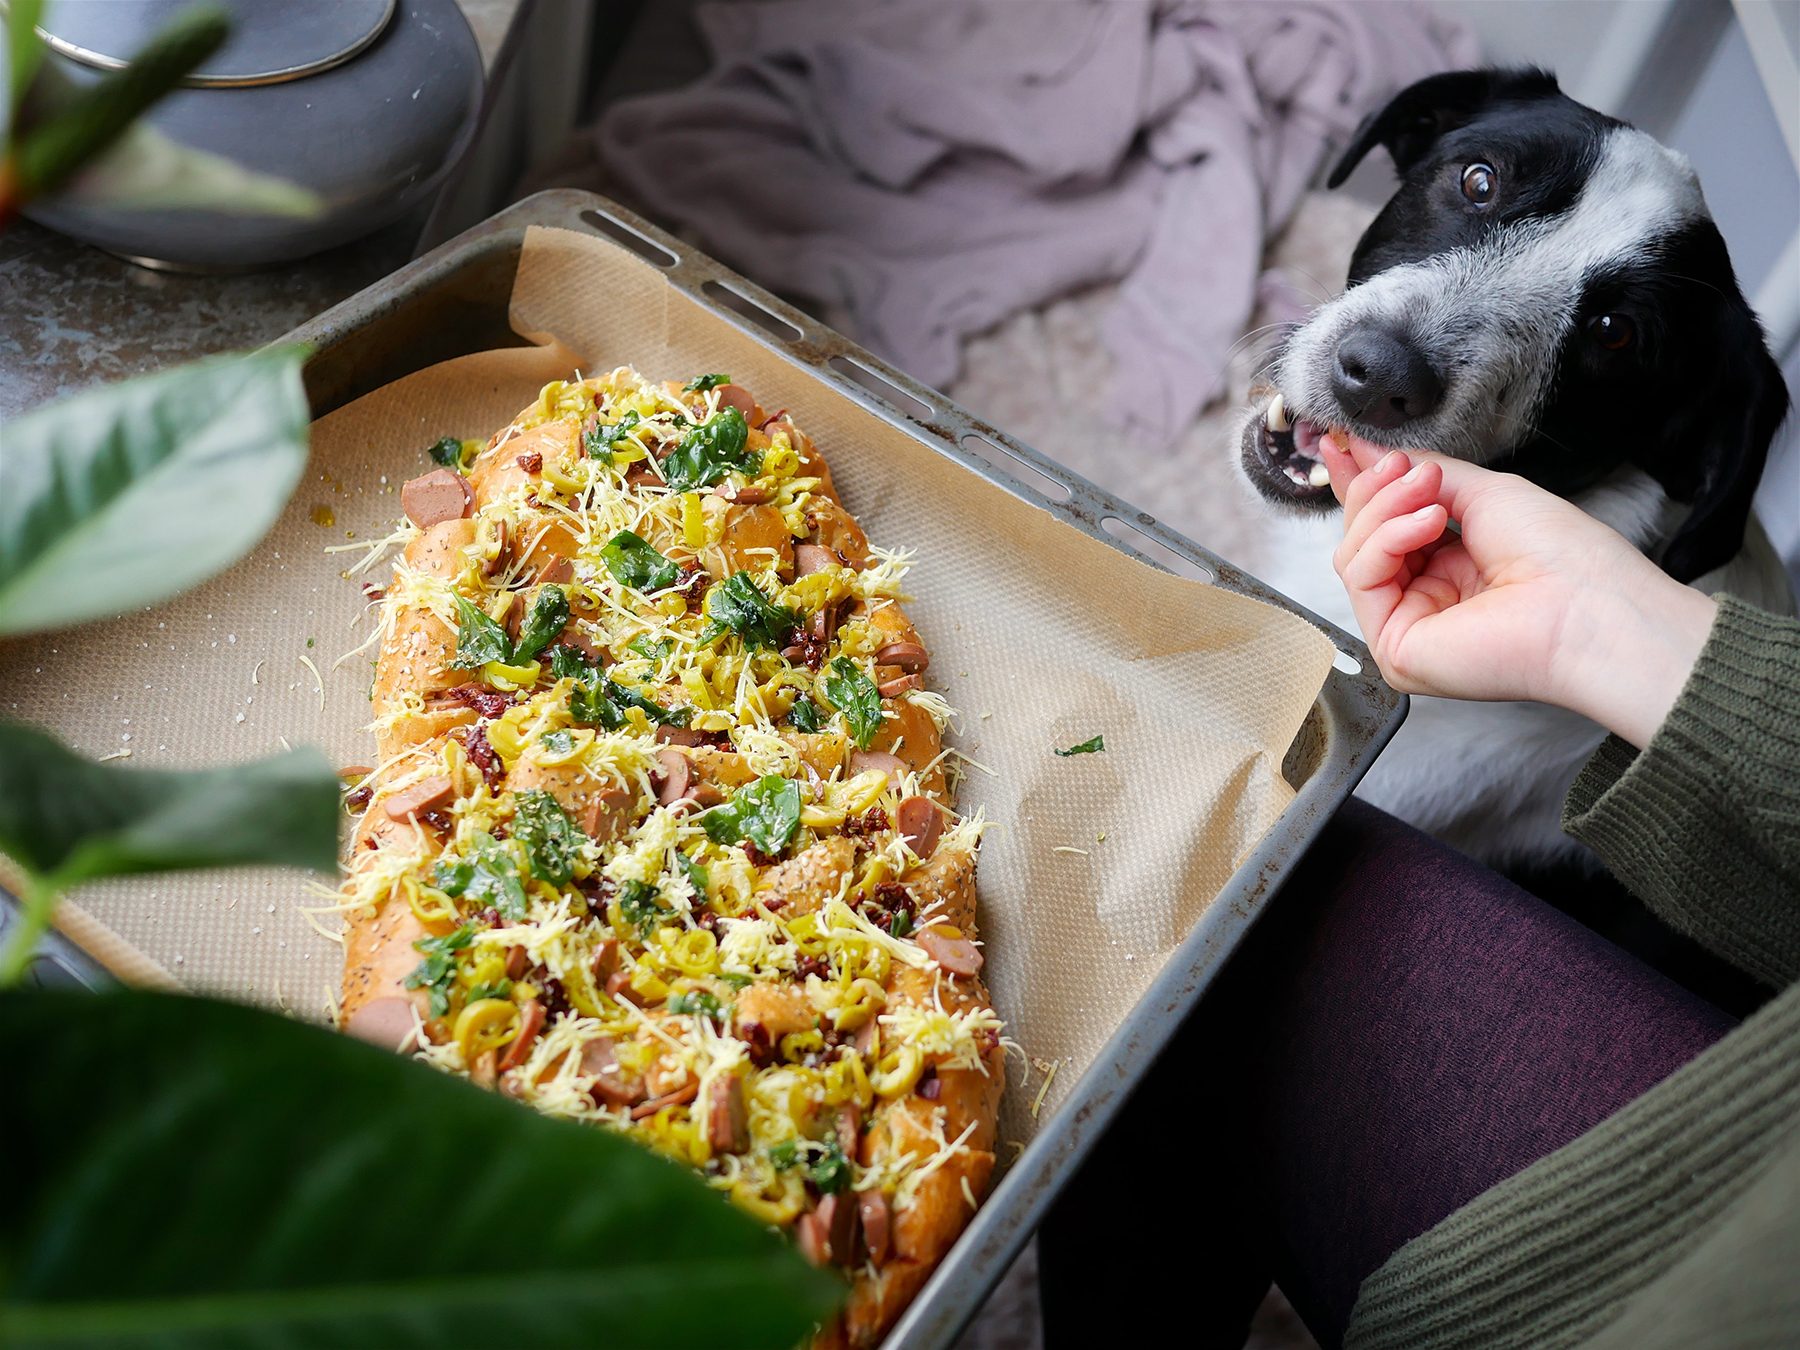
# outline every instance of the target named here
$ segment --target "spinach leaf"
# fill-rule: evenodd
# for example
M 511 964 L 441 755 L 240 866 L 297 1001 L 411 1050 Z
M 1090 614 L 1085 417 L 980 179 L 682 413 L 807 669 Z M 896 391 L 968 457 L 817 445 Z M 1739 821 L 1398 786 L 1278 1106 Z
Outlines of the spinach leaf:
M 728 803 L 705 812 L 697 818 L 712 842 L 724 845 L 750 841 L 764 854 L 775 856 L 782 852 L 800 825 L 801 802 L 798 784 L 774 774 L 739 789 Z
M 458 613 L 457 653 L 448 664 L 453 669 L 478 670 L 489 662 L 512 664 L 512 647 L 504 628 L 466 598 L 459 595 L 455 597 Z
M 491 985 L 486 983 L 479 982 L 471 986 L 467 998 L 467 1004 L 473 1004 L 488 999 L 509 999 L 512 993 L 513 981 L 503 976 L 497 983 Z
M 791 1168 L 799 1161 L 798 1150 L 798 1141 L 794 1139 L 785 1139 L 771 1146 L 767 1152 L 771 1162 L 778 1171 L 785 1171 Z
M 455 977 L 457 961 L 456 954 L 471 945 L 475 931 L 473 924 L 464 923 L 451 934 L 420 939 L 412 943 L 423 955 L 423 960 L 404 980 L 405 988 L 412 989 L 426 988 L 429 992 L 429 1008 L 432 1018 L 444 1018 L 449 1010 L 449 988 Z
M 528 661 L 560 634 L 569 621 L 570 609 L 566 592 L 560 585 L 545 584 L 539 588 L 521 625 L 518 641 L 513 645 L 508 665 L 519 665 Z
M 510 922 L 518 922 L 527 918 L 527 898 L 511 856 L 491 834 L 478 830 L 473 837 L 473 857 L 457 861 L 441 859 L 433 871 L 433 885 L 449 896 L 491 906 Z
M 712 587 L 707 593 L 706 611 L 710 620 L 709 630 L 736 632 L 748 645 L 778 650 L 785 645 L 797 620 L 796 612 L 784 606 L 776 606 L 769 601 L 748 572 L 739 571 Z M 702 633 L 702 641 L 711 640 L 707 633 Z
M 647 633 L 628 644 L 628 650 L 652 662 L 661 662 L 673 652 L 675 645 L 671 640 L 652 640 Z
M 569 700 L 571 716 L 578 722 L 598 726 L 610 731 L 620 730 L 625 724 L 625 719 L 619 708 L 606 697 L 605 686 L 612 682 L 595 680 L 578 680 L 571 691 Z
M 707 869 L 690 855 L 678 851 L 675 856 L 679 866 L 696 893 L 696 903 L 705 903 L 708 893 L 709 875 Z
M 601 556 L 613 578 L 621 584 L 646 593 L 662 589 L 674 583 L 680 573 L 677 565 L 631 530 L 622 530 L 611 539 L 601 551 Z
M 715 995 L 703 989 L 691 989 L 676 992 L 667 999 L 665 1006 L 670 1013 L 704 1016 L 714 1020 L 722 1019 L 724 1011 L 721 1003 Z
M 733 470 L 752 475 L 760 468 L 760 457 L 747 447 L 748 425 L 741 412 L 728 406 L 688 432 L 676 448 L 661 462 L 662 475 L 671 489 L 685 492 L 716 484 Z
M 598 676 L 600 668 L 587 663 L 580 650 L 560 645 L 550 649 L 550 671 L 552 680 L 569 679 L 592 682 Z
M 729 374 L 721 373 L 710 373 L 701 375 L 684 387 L 684 392 L 705 392 L 717 387 L 732 383 L 732 378 Z
M 823 1153 L 812 1162 L 808 1170 L 811 1181 L 822 1191 L 829 1194 L 841 1192 L 849 1187 L 852 1181 L 852 1171 L 850 1162 L 844 1153 L 837 1137 L 833 1135 L 827 1138 Z
M 479 441 L 464 441 L 454 437 L 444 437 L 429 447 L 427 453 L 434 462 L 460 473 L 466 472 L 468 466 L 474 458 L 472 451 L 479 448 Z
M 1054 749 L 1053 753 L 1061 757 L 1068 757 L 1080 754 L 1103 752 L 1105 748 L 1102 734 L 1095 736 L 1089 740 L 1073 746 L 1066 750 Z
M 288 348 L 200 362 L 83 393 L 7 422 L 0 462 L 0 634 L 40 631 L 140 609 L 179 594 L 222 571 L 253 547 L 279 516 L 305 465 L 310 415 L 299 375 L 302 350 Z
M 845 717 L 856 746 L 866 750 L 881 728 L 883 720 L 880 695 L 875 685 L 850 659 L 840 656 L 831 662 L 830 673 L 823 682 L 825 696 Z
M 585 838 L 554 796 L 542 790 L 532 789 L 516 793 L 512 833 L 526 847 L 533 875 L 555 886 L 565 887 L 573 880 L 573 864 Z
M 810 733 L 820 732 L 828 721 L 824 713 L 809 697 L 802 695 L 789 710 L 788 717 L 789 723 L 798 730 Z
M 547 1350 L 588 1350 L 601 1327 L 608 1345 L 792 1350 L 844 1295 L 841 1281 L 806 1265 L 788 1243 L 727 1203 L 692 1172 L 608 1132 L 548 1118 L 411 1061 L 315 1026 L 232 1003 L 138 992 L 0 994 L 0 1055 L 8 1067 L 5 1128 L 16 1157 L 0 1212 L 0 1250 L 7 1253 L 5 1325 L 8 1345 L 318 1349 L 380 1345 L 386 1350 L 525 1344 Z
M 687 707 L 667 709 L 651 700 L 608 679 L 604 682 L 603 691 L 606 700 L 622 713 L 626 708 L 636 708 L 644 712 L 652 722 L 679 727 L 687 726 L 692 716 L 692 709 Z
M 655 888 L 645 882 L 629 881 L 622 886 L 618 895 L 618 903 L 624 920 L 634 928 L 641 937 L 654 928 L 660 919 L 669 916 L 672 912 L 660 906 Z
M 640 424 L 641 419 L 637 411 L 626 411 L 619 422 L 609 425 L 594 424 L 583 432 L 583 442 L 586 453 L 591 458 L 606 458 L 613 452 L 613 448 L 628 435 L 631 430 Z
M 60 892 L 83 881 L 110 876 L 214 866 L 268 863 L 309 867 L 335 876 L 341 814 L 338 777 L 318 751 L 303 749 L 267 759 L 214 770 L 176 771 L 129 768 L 86 760 L 35 728 L 0 721 L 0 848 L 26 875 L 26 911 L 0 957 L 0 985 L 15 979 L 28 963 Z

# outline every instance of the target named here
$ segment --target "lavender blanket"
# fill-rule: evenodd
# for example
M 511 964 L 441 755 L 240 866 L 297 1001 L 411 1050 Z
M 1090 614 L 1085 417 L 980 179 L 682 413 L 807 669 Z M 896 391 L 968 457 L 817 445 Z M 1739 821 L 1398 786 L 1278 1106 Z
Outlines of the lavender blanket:
M 1123 283 L 1104 335 L 1116 362 L 1111 405 L 1138 444 L 1166 447 L 1212 394 L 1253 308 L 1265 239 L 1282 228 L 1325 154 L 1395 90 L 1424 75 L 1479 59 L 1471 32 L 1423 5 L 1369 0 L 774 0 L 700 6 L 697 17 L 716 64 L 711 74 L 689 88 L 615 103 L 597 132 L 605 164 L 659 216 L 696 229 L 716 255 L 772 289 L 820 301 L 866 345 L 929 385 L 947 384 L 956 373 L 960 339 L 1056 296 L 1103 280 Z

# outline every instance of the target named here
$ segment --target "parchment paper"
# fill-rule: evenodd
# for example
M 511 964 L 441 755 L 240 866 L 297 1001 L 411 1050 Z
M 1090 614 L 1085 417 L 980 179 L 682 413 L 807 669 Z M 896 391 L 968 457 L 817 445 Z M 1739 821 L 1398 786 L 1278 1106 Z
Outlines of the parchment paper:
M 609 243 L 567 231 L 531 230 L 512 299 L 512 327 L 543 345 L 475 354 L 423 370 L 317 421 L 308 474 L 281 522 L 252 556 L 201 590 L 149 613 L 0 647 L 6 714 L 44 724 L 91 754 L 131 750 L 130 763 L 194 766 L 265 755 L 287 742 L 320 744 L 340 764 L 373 762 L 366 697 L 374 651 L 338 660 L 370 632 L 359 582 L 340 575 L 357 556 L 322 549 L 384 535 L 398 515 L 398 484 L 430 468 L 423 449 L 441 436 L 488 437 L 552 379 L 629 364 L 654 379 L 728 371 L 768 408 L 788 408 L 825 451 L 842 495 L 876 544 L 917 550 L 908 610 L 933 655 L 927 681 L 961 711 L 960 732 L 947 740 L 984 768 L 968 768 L 960 803 L 995 822 L 982 850 L 980 923 L 996 1009 L 1037 1067 L 1011 1060 L 1001 1139 L 1028 1141 L 1044 1065 L 1058 1065 L 1043 1113 L 1075 1082 L 1236 866 L 1294 796 L 1278 769 L 1334 658 L 1327 638 L 1293 614 L 1140 564 L 946 460 L 692 302 L 649 265 Z M 307 926 L 301 874 L 248 869 L 108 882 L 85 889 L 66 929 L 137 981 L 168 975 L 186 985 L 322 1017 L 342 967 L 338 948 Z M 1105 753 L 1059 757 L 1051 752 L 1104 734 Z

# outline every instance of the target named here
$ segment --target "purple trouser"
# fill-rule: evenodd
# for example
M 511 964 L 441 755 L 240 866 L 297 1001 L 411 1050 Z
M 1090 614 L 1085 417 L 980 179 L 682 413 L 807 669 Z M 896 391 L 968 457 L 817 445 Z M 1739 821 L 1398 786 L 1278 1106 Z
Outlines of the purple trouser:
M 1362 1281 L 1399 1248 L 1484 1190 L 1576 1138 L 1726 1034 L 1734 1020 L 1498 875 L 1377 810 L 1353 801 L 1330 824 L 1056 1204 L 1038 1237 L 1047 1350 L 1132 1343 L 1151 1334 L 1196 1350 L 1242 1350 L 1251 1316 L 1273 1277 L 1327 1350 L 1338 1345 Z

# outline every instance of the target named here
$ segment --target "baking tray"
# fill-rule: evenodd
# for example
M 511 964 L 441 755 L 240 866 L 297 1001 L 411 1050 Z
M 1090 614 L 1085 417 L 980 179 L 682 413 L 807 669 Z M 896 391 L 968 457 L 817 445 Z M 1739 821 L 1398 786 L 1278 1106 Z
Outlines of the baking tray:
M 509 327 L 508 306 L 526 232 L 534 224 L 599 235 L 657 266 L 675 287 L 774 353 L 946 458 L 1130 557 L 1296 613 L 1324 633 L 1340 653 L 1282 766 L 1297 795 L 1238 868 L 1080 1079 L 1046 1119 L 886 1341 L 887 1350 L 946 1350 L 1006 1272 L 1053 1199 L 1319 832 L 1406 717 L 1407 700 L 1377 677 L 1365 645 L 1224 560 L 916 382 L 810 317 L 609 200 L 586 192 L 555 189 L 519 202 L 281 338 L 313 347 L 303 375 L 314 419 L 426 366 L 474 352 L 529 344 Z M 37 981 L 104 987 L 111 979 L 68 939 L 54 934 L 32 968 Z M 11 917 L 12 898 L 0 890 L 0 930 Z

